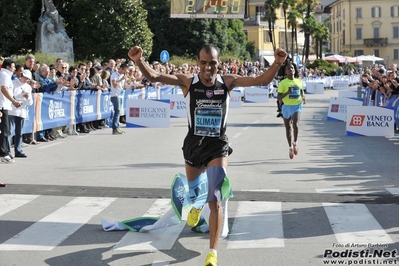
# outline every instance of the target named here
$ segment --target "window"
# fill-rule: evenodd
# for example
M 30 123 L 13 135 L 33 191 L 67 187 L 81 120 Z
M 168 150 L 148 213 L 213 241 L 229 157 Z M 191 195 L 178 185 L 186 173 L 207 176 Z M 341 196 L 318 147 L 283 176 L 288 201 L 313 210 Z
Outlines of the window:
M 343 18 L 345 21 L 345 9 L 343 9 Z
M 399 5 L 395 5 L 397 6 L 391 6 L 390 11 L 391 9 L 391 17 L 399 17 Z
M 364 55 L 364 51 L 362 50 L 355 50 L 354 53 L 355 57 L 356 56 Z
M 377 18 L 381 17 L 381 7 L 372 7 L 371 10 L 371 14 L 373 18 Z
M 356 18 L 362 18 L 362 8 L 356 8 Z
M 394 26 L 393 29 L 393 38 L 399 38 L 399 26 Z
M 346 44 L 345 39 L 345 30 L 343 30 L 342 33 L 342 44 L 345 45 Z
M 399 59 L 399 49 L 394 49 L 393 52 L 394 56 L 393 54 L 393 59 L 395 60 Z
M 270 43 L 271 41 L 269 34 L 269 30 L 265 30 L 264 33 L 264 42 L 266 43 Z
M 362 28 L 356 28 L 356 38 L 357 40 L 362 39 Z
M 374 56 L 379 57 L 380 55 L 378 54 L 380 54 L 378 49 L 375 49 L 374 52 Z
M 376 38 L 380 38 L 380 33 L 379 35 L 380 31 L 380 28 L 375 27 L 374 29 L 373 27 L 373 38 L 378 39 Z

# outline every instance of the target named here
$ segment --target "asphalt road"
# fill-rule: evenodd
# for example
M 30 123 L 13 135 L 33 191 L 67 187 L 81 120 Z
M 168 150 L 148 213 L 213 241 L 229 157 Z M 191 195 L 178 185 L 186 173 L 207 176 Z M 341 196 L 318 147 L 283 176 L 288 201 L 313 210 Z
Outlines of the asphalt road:
M 228 176 L 232 183 L 234 195 L 228 204 L 230 235 L 221 241 L 218 254 L 219 265 L 300 265 L 329 265 L 335 259 L 341 259 L 344 251 L 377 250 L 391 251 L 399 249 L 399 192 L 398 165 L 395 161 L 399 154 L 398 139 L 378 137 L 346 137 L 345 123 L 326 121 L 329 99 L 338 95 L 337 91 L 328 90 L 322 95 L 308 95 L 300 125 L 299 142 L 300 154 L 290 161 L 289 156 L 282 119 L 276 118 L 275 100 L 265 103 L 244 103 L 241 109 L 230 109 L 227 134 L 234 151 L 230 158 Z M 127 128 L 124 135 L 111 135 L 111 129 L 96 130 L 90 133 L 25 148 L 28 159 L 17 158 L 16 164 L 0 164 L 0 181 L 8 184 L 0 190 L 0 266 L 23 265 L 85 266 L 106 265 L 118 266 L 139 265 L 202 265 L 208 248 L 208 233 L 194 233 L 184 224 L 145 234 L 124 231 L 104 232 L 101 226 L 101 217 L 111 221 L 119 221 L 143 216 L 161 204 L 165 210 L 170 194 L 170 186 L 175 173 L 183 173 L 184 167 L 181 146 L 187 130 L 186 118 L 173 118 L 170 128 Z M 345 265 L 375 265 L 390 258 L 371 257 L 352 256 L 345 257 Z M 322 257 L 331 251 L 338 258 Z

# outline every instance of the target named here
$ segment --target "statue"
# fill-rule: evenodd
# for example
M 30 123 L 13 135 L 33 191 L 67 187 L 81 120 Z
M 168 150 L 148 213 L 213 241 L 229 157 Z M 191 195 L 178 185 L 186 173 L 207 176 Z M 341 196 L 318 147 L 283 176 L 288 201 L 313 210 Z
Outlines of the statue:
M 58 57 L 62 58 L 64 61 L 72 63 L 74 62 L 73 45 L 73 41 L 67 34 L 63 23 L 63 19 L 59 13 L 54 5 L 52 0 L 42 0 L 42 8 L 37 30 L 36 43 L 36 51 L 45 54 L 49 54 Z

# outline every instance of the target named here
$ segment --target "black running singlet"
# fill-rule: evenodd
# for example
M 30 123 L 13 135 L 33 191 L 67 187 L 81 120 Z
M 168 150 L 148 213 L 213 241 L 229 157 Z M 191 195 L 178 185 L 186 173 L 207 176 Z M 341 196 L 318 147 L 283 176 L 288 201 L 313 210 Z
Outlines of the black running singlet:
M 223 79 L 218 73 L 215 85 L 208 87 L 203 84 L 200 80 L 198 74 L 195 74 L 187 94 L 185 97 L 188 122 L 188 135 L 193 135 L 207 137 L 217 137 L 224 136 L 226 129 L 226 123 L 230 97 L 228 89 Z

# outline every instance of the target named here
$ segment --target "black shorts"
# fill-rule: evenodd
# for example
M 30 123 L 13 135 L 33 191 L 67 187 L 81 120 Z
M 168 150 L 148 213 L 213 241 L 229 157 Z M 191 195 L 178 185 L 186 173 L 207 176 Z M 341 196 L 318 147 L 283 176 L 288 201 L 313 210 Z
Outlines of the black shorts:
M 184 141 L 182 151 L 183 149 L 183 155 L 186 163 L 193 167 L 200 168 L 201 166 L 205 166 L 212 160 L 216 158 L 225 157 L 229 156 L 233 151 L 229 144 L 228 137 L 225 135 L 219 138 L 195 136 L 196 135 L 187 135 Z

